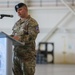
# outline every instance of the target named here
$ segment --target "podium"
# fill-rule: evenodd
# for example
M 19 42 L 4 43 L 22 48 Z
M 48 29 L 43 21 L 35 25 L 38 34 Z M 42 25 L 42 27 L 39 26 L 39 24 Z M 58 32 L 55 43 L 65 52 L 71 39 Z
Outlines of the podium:
M 13 45 L 24 45 L 22 43 L 14 39 L 5 33 L 4 32 L 0 32 L 0 75 L 12 75 L 12 51 L 13 53 L 12 49 Z

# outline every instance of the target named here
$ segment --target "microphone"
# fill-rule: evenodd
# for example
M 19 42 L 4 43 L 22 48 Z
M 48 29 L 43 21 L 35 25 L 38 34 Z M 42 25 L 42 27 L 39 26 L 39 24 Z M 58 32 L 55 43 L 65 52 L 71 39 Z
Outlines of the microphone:
M 13 15 L 1 14 L 0 15 L 1 20 L 3 17 L 11 17 L 12 19 Z

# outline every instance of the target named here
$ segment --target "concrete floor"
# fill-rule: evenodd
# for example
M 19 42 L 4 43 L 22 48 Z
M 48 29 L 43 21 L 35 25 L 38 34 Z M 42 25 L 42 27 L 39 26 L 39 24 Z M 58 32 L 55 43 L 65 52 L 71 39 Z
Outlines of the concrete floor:
M 69 64 L 67 65 L 68 64 L 64 65 L 53 64 L 55 65 L 51 64 L 53 65 L 49 64 L 37 64 L 36 66 L 36 70 L 35 75 L 75 75 L 75 64 L 71 65 Z

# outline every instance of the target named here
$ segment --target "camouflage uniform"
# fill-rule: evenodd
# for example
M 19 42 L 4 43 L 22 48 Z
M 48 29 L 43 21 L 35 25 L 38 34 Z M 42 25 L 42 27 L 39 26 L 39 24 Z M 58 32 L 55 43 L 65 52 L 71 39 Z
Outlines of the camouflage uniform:
M 23 21 L 20 19 L 16 22 L 12 30 L 13 30 L 12 34 L 13 36 L 17 35 L 20 39 L 18 40 L 24 43 L 26 44 L 23 46 L 15 46 L 14 49 L 14 65 L 13 69 L 14 75 L 34 75 L 35 71 L 36 61 L 36 55 L 35 44 L 35 40 L 37 36 L 37 35 L 39 32 L 38 22 L 37 24 L 36 20 L 34 20 L 30 15 L 27 17 L 28 18 Z

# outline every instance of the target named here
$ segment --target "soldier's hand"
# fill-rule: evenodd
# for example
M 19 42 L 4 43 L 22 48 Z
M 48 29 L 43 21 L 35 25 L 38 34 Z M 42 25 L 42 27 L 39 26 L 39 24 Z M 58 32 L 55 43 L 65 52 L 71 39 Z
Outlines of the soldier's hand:
M 13 37 L 14 39 L 19 41 L 20 37 L 19 36 L 15 36 Z

